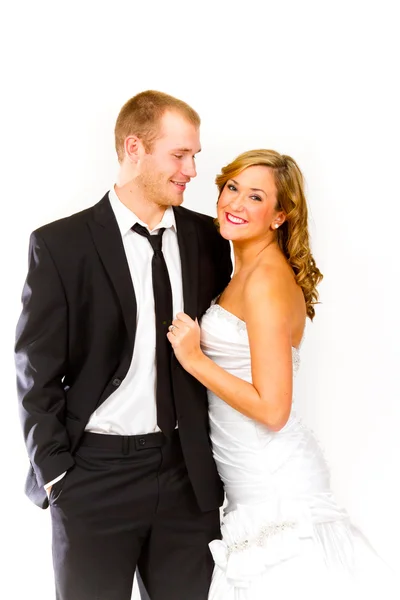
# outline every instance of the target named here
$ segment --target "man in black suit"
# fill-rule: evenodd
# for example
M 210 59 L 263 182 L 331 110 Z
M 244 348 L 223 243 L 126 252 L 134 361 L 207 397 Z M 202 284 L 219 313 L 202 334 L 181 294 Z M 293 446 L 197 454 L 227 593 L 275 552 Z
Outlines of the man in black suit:
M 193 318 L 201 316 L 230 280 L 231 266 L 229 244 L 219 236 L 212 218 L 181 208 L 186 185 L 196 175 L 195 156 L 200 150 L 198 114 L 186 103 L 160 92 L 146 91 L 130 99 L 121 110 L 115 128 L 116 149 L 120 166 L 117 184 L 95 206 L 36 230 L 31 236 L 28 273 L 23 293 L 23 310 L 17 326 L 16 359 L 21 420 L 31 465 L 25 493 L 42 509 L 50 504 L 53 536 L 53 556 L 57 600 L 130 600 L 136 566 L 151 600 L 206 600 L 213 566 L 207 543 L 219 535 L 219 509 L 224 496 L 209 443 L 206 390 L 178 364 L 165 337 L 173 316 L 183 310 Z

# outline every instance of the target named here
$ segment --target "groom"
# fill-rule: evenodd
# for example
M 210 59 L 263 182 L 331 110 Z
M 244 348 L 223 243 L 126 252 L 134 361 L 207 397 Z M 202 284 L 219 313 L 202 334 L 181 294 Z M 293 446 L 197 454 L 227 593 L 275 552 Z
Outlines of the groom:
M 29 269 L 23 293 L 23 310 L 17 326 L 16 362 L 21 421 L 31 465 L 25 492 L 42 509 L 50 505 L 53 536 L 53 556 L 57 600 L 130 600 L 136 566 L 151 600 L 206 600 L 212 571 L 208 542 L 219 536 L 219 509 L 224 495 L 209 446 L 206 390 L 180 367 L 165 336 L 172 318 L 180 310 L 199 318 L 230 280 L 231 266 L 229 246 L 216 231 L 212 218 L 182 208 L 185 187 L 196 174 L 195 156 L 200 150 L 198 114 L 184 102 L 161 92 L 145 91 L 130 99 L 121 110 L 115 126 L 116 149 L 120 166 L 117 182 L 94 207 L 35 230 L 30 239 Z

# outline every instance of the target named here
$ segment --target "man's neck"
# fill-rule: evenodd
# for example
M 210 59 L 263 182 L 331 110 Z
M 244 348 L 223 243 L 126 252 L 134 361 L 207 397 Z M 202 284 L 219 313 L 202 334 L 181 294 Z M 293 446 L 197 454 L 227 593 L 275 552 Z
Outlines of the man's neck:
M 160 206 L 150 201 L 146 200 L 134 184 L 132 181 L 123 186 L 115 185 L 114 189 L 116 194 L 120 201 L 142 221 L 147 225 L 150 230 L 154 229 L 162 219 L 166 209 L 166 207 Z

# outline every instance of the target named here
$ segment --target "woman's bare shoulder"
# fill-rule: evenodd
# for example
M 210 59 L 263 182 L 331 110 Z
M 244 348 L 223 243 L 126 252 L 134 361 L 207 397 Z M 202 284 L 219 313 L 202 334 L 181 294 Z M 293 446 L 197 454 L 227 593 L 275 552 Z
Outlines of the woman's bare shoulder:
M 280 265 L 265 263 L 256 267 L 247 277 L 243 287 L 243 293 L 244 297 L 250 300 L 258 300 L 261 298 L 267 298 L 286 297 L 293 286 L 293 279 L 285 268 Z
M 264 311 L 267 305 L 271 314 L 279 315 L 283 318 L 288 317 L 292 321 L 302 320 L 305 307 L 303 294 L 296 282 L 293 274 L 284 266 L 277 264 L 263 264 L 258 266 L 249 275 L 243 287 L 243 310 L 247 318 L 252 314 L 259 314 L 262 306 Z

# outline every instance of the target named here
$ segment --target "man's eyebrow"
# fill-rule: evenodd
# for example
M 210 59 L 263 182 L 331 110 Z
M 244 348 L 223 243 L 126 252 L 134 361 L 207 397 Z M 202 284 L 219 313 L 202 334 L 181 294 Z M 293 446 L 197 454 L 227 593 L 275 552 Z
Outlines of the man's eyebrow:
M 183 148 L 175 148 L 174 151 L 177 151 L 185 153 L 191 153 L 193 152 L 191 148 L 187 148 L 181 147 Z M 197 150 L 194 154 L 197 154 L 201 152 L 201 148 Z
M 267 193 L 262 189 L 258 188 L 250 188 L 250 190 L 254 191 L 263 192 L 267 197 Z M 235 185 L 239 185 L 238 182 L 233 179 L 231 179 Z

